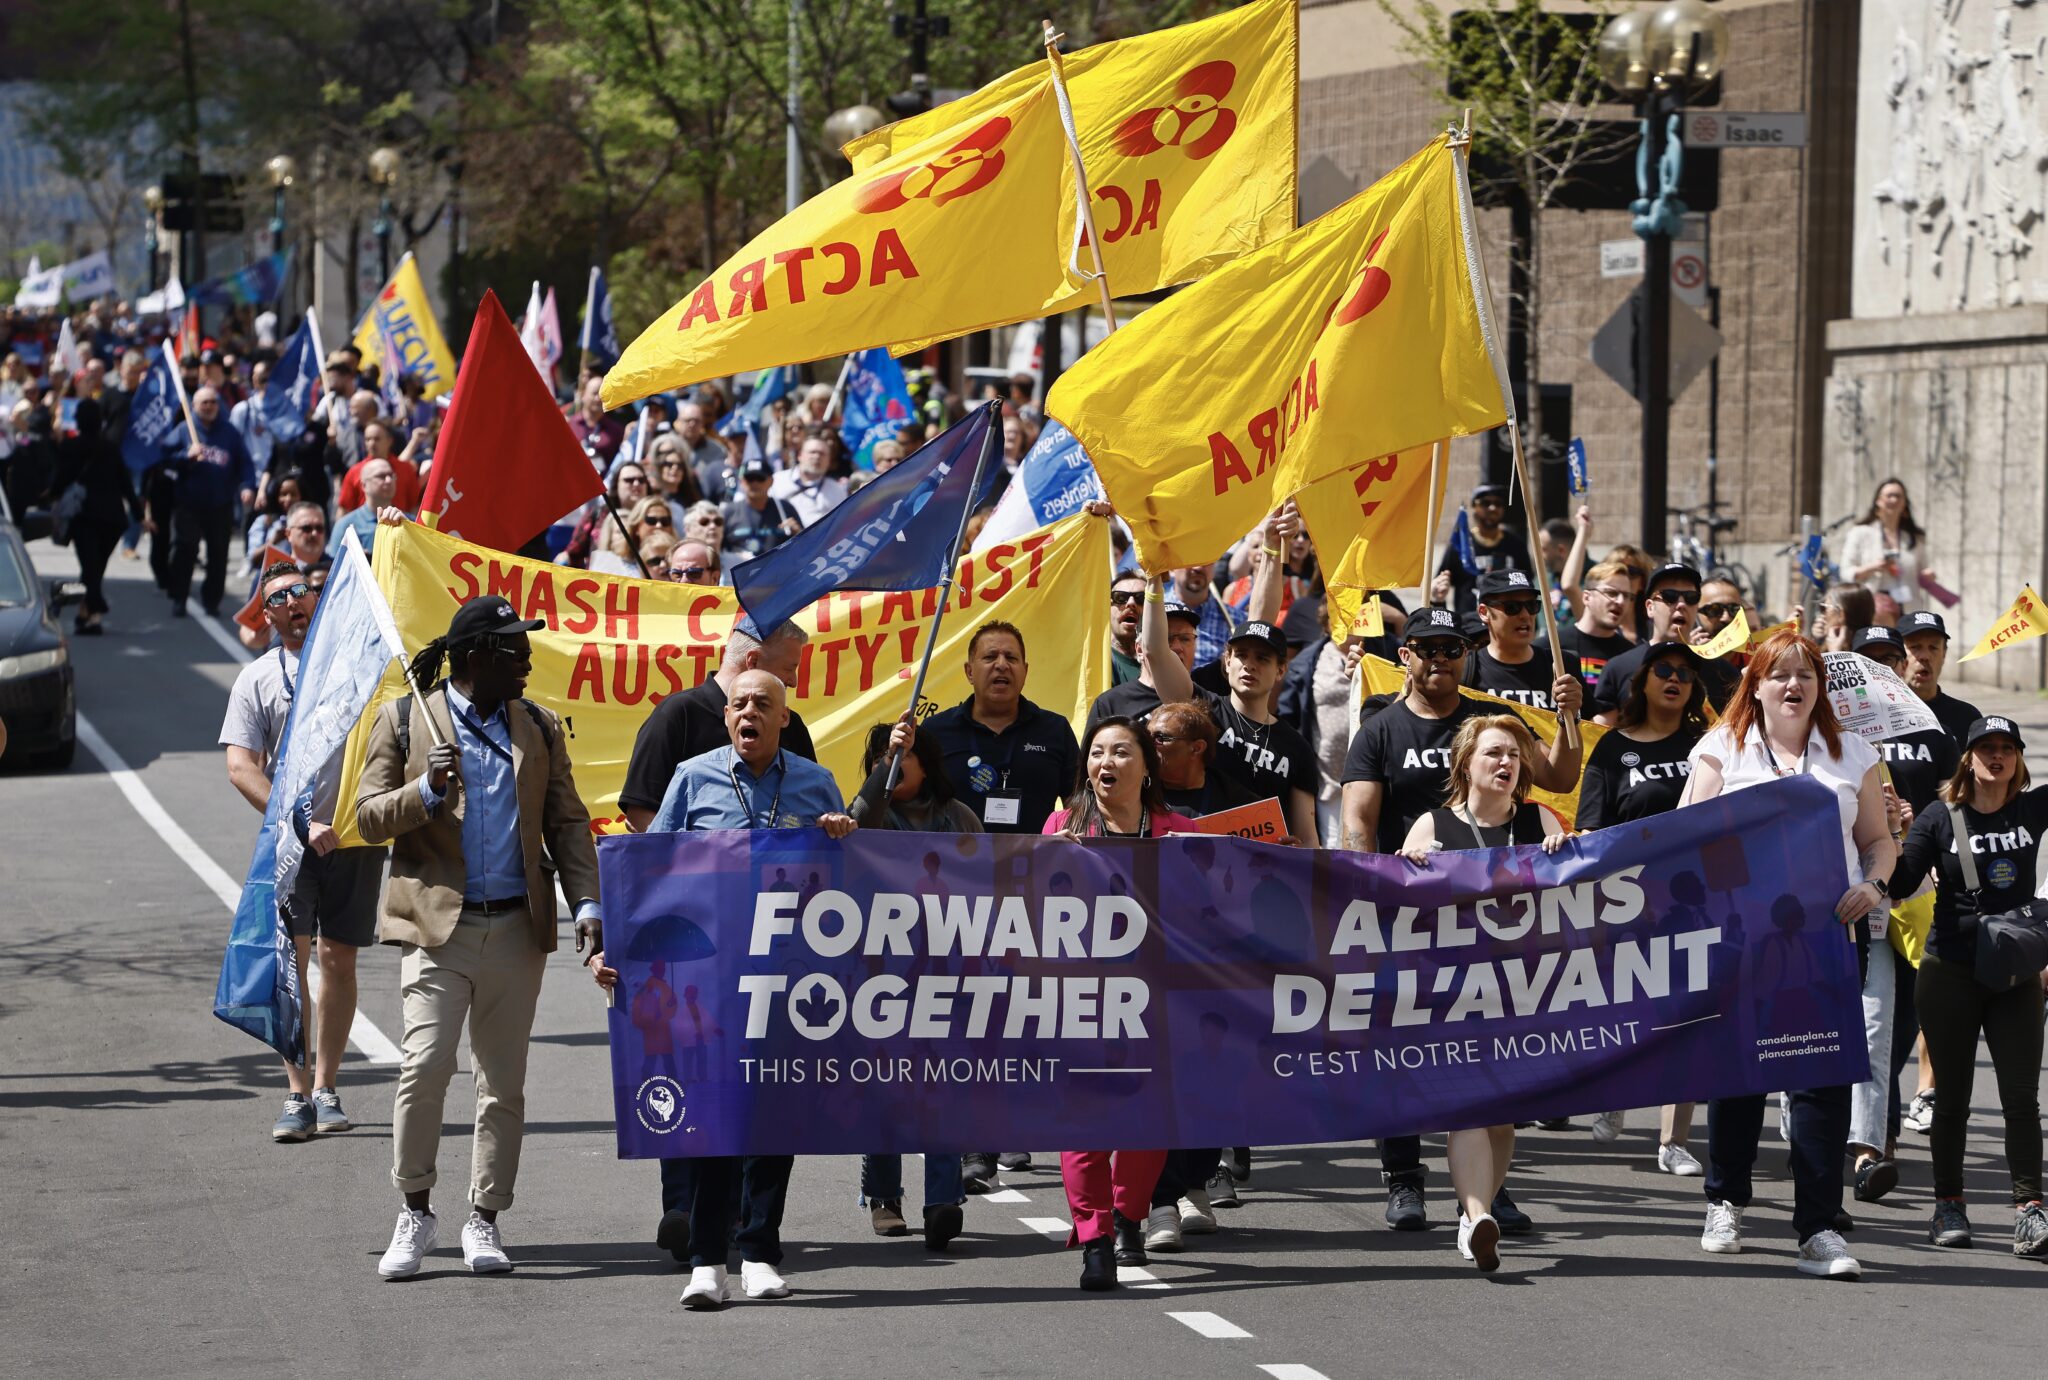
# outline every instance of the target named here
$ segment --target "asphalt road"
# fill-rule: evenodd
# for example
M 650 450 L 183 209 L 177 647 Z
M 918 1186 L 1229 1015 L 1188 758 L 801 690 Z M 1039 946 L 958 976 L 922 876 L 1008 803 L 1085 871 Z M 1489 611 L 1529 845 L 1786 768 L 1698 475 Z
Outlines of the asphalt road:
M 463 1076 L 451 1088 L 442 1164 L 443 1248 L 416 1281 L 385 1284 L 373 1272 L 397 1208 L 389 1177 L 393 1070 L 352 1051 L 341 1084 L 357 1130 L 291 1147 L 269 1141 L 283 1087 L 274 1056 L 209 1014 L 231 893 L 246 869 L 256 816 L 228 785 L 215 740 L 236 661 L 193 620 L 172 621 L 143 564 L 115 561 L 109 637 L 75 641 L 81 711 L 132 780 L 83 747 L 68 774 L 0 774 L 0 1376 L 284 1374 L 556 1376 L 572 1369 L 735 1375 L 1273 1377 L 1518 1374 L 1630 1375 L 1711 1367 L 1717 1374 L 1961 1374 L 2038 1345 L 2047 1264 L 2011 1258 L 1992 1079 L 1980 1069 L 1968 1164 L 1979 1248 L 1939 1253 L 1921 1239 L 1930 1205 L 1924 1137 L 1906 1136 L 1904 1185 L 1882 1205 L 1856 1207 L 1861 1283 L 1825 1283 L 1795 1274 L 1783 1148 L 1768 1142 L 1745 1255 L 1703 1256 L 1699 1184 L 1655 1172 L 1654 1112 L 1637 1113 L 1621 1144 L 1597 1147 L 1585 1130 L 1523 1133 L 1511 1184 L 1540 1234 L 1508 1243 L 1500 1273 L 1482 1277 L 1455 1255 L 1440 1147 L 1433 1153 L 1431 1233 L 1399 1236 L 1383 1226 L 1375 1152 L 1366 1144 L 1260 1151 L 1245 1206 L 1183 1256 L 1154 1258 L 1155 1286 L 1096 1296 L 1077 1292 L 1078 1254 L 1059 1249 L 1066 1211 L 1051 1152 L 1000 1201 L 971 1201 L 965 1235 L 947 1256 L 869 1234 L 853 1157 L 799 1162 L 785 1225 L 793 1299 L 688 1315 L 675 1302 L 685 1277 L 650 1242 L 659 1207 L 654 1166 L 613 1158 L 602 1002 L 563 944 L 541 997 L 528 1095 L 530 1118 L 517 1206 L 502 1219 L 515 1274 L 469 1277 L 455 1248 L 473 1105 Z M 398 1032 L 396 951 L 376 948 L 363 956 L 363 1017 L 386 1035 Z M 2048 736 L 2048 707 L 2006 696 L 2000 706 Z M 36 544 L 43 573 L 65 574 L 70 553 Z

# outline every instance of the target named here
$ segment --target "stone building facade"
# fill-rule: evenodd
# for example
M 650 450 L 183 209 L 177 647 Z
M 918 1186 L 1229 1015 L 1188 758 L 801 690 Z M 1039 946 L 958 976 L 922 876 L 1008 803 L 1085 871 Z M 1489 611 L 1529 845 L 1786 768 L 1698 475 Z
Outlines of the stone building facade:
M 1711 280 L 1720 290 L 1718 484 L 1720 497 L 1740 520 L 1732 552 L 1761 580 L 1766 603 L 1782 609 L 1789 594 L 1788 562 L 1773 555 L 1795 535 L 1802 512 L 1838 517 L 1842 501 L 1822 483 L 1827 323 L 1848 310 L 1859 0 L 1721 0 L 1732 30 L 1719 107 L 1735 111 L 1800 111 L 1809 116 L 1810 142 L 1805 150 L 1730 149 L 1720 156 L 1719 207 L 1709 218 Z M 1636 401 L 1590 360 L 1592 336 L 1629 297 L 1636 280 L 1601 277 L 1600 243 L 1631 237 L 1628 213 L 1551 210 L 1542 216 L 1540 372 L 1542 382 L 1572 386 L 1572 428 L 1589 446 L 1596 549 L 1624 540 L 1663 550 L 1668 534 L 1640 532 L 1640 411 Z M 1304 0 L 1302 11 L 1301 153 L 1305 165 L 1326 156 L 1361 186 L 1385 172 L 1442 128 L 1450 112 L 1440 77 L 1420 65 L 1376 0 Z M 1669 502 L 1684 507 L 1706 499 L 1710 380 L 1704 372 L 1673 402 Z M 1484 212 L 1492 286 L 1504 321 L 1507 272 L 1505 212 Z M 1479 463 L 1476 444 L 1458 447 L 1454 486 L 1469 484 Z M 1584 4 L 1554 3 L 1555 10 L 1585 10 Z

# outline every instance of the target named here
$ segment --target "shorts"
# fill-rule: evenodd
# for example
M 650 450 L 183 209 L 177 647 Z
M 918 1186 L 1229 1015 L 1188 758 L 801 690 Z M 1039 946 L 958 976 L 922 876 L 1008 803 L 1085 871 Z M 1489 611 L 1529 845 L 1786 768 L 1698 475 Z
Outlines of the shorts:
M 292 937 L 317 937 L 358 948 L 374 945 L 388 848 L 380 847 L 341 848 L 323 857 L 308 851 L 303 858 L 293 890 L 279 904 Z

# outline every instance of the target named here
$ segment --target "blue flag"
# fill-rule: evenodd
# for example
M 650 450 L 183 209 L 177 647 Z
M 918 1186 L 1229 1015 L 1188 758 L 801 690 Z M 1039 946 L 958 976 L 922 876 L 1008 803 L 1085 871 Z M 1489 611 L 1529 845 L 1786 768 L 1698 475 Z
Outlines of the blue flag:
M 1807 537 L 1800 554 L 1800 563 L 1803 576 L 1810 585 L 1825 586 L 1835 581 L 1836 567 L 1826 557 L 1823 550 L 1823 534 L 1816 533 Z
M 1069 517 L 1087 502 L 1105 497 L 1095 468 L 1076 437 L 1057 421 L 1048 418 L 1033 445 L 1019 463 L 1014 478 L 976 539 L 973 549 L 977 551 Z
M 592 266 L 580 339 L 580 349 L 592 357 L 601 368 L 609 369 L 619 358 L 622 352 L 615 325 L 605 276 L 601 268 Z
M 1467 511 L 1461 507 L 1454 524 L 1451 539 L 1452 548 L 1466 575 L 1475 577 L 1479 572 L 1474 550 Z
M 303 434 L 309 413 L 321 382 L 322 368 L 309 318 L 303 321 L 283 347 L 280 356 L 271 371 L 261 402 L 264 418 L 274 438 L 279 442 L 293 442 Z
M 784 365 L 762 370 L 757 376 L 752 390 L 747 399 L 717 423 L 717 433 L 723 436 L 750 434 L 759 437 L 766 408 L 789 393 L 795 386 L 797 379 L 796 367 Z
M 152 353 L 150 366 L 131 401 L 128 425 L 122 440 L 122 454 L 127 466 L 138 475 L 166 458 L 169 447 L 175 442 L 182 415 L 175 381 L 163 350 Z
M 1569 493 L 1575 497 L 1586 495 L 1590 489 L 1586 446 L 1582 438 L 1574 436 L 1567 449 L 1567 477 Z
M 981 407 L 773 551 L 732 568 L 732 588 L 754 627 L 765 634 L 833 590 L 912 591 L 939 586 L 955 557 L 954 547 L 964 516 L 993 482 L 995 466 L 985 467 L 979 487 L 972 482 L 979 458 L 994 426 L 995 404 Z
M 291 902 L 306 857 L 305 826 L 315 813 L 331 814 L 338 796 L 341 749 L 401 645 L 388 609 L 352 533 L 346 533 L 333 576 L 322 595 L 302 651 L 285 731 L 273 767 L 272 789 L 221 967 L 214 1003 L 217 1018 L 258 1038 L 293 1063 L 303 1062 L 305 1044 L 293 942 L 281 907 Z
M 869 466 L 872 447 L 881 440 L 893 439 L 899 429 L 913 421 L 914 406 L 898 362 L 883 348 L 870 348 L 850 357 L 843 397 L 842 438 L 858 465 Z
M 186 302 L 202 305 L 251 305 L 264 304 L 277 300 L 289 275 L 291 252 L 290 248 L 270 255 L 231 274 L 208 280 L 187 291 Z

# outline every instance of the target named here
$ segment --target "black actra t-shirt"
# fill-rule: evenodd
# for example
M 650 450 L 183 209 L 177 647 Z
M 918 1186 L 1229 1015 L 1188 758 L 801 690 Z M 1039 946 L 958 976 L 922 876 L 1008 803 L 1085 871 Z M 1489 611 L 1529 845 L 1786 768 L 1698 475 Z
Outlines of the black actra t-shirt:
M 1675 810 L 1689 778 L 1689 754 L 1701 735 L 1684 727 L 1655 741 L 1635 741 L 1616 729 L 1604 735 L 1588 756 L 1581 781 L 1576 827 L 1581 830 L 1599 829 Z
M 1236 710 L 1227 699 L 1196 685 L 1192 697 L 1204 704 L 1222 733 L 1215 750 L 1214 768 L 1252 792 L 1254 800 L 1276 797 L 1286 806 L 1289 788 L 1301 788 L 1313 799 L 1320 785 L 1317 764 L 1304 736 L 1283 721 L 1262 725 Z M 1102 693 L 1094 700 L 1087 722 L 1089 726 L 1104 718 L 1121 715 L 1144 723 L 1161 702 L 1156 690 L 1140 681 L 1130 681 Z
M 1937 728 L 1874 743 L 1889 771 L 1895 790 L 1917 813 L 1935 803 L 1939 789 L 1954 773 L 1960 761 L 1960 752 L 1955 739 L 1945 731 Z
M 1345 761 L 1344 783 L 1375 782 L 1384 788 L 1379 820 L 1377 852 L 1397 852 L 1415 820 L 1443 802 L 1448 792 L 1451 745 L 1465 719 L 1508 712 L 1502 707 L 1461 696 L 1457 708 L 1444 719 L 1431 719 L 1416 715 L 1403 699 L 1392 702 L 1363 724 L 1353 740 Z
M 1937 888 L 1929 950 L 1944 963 L 1974 965 L 1977 916 L 2013 910 L 2035 896 L 2040 841 L 2048 827 L 2048 785 L 2023 792 L 1999 811 L 1985 815 L 1966 807 L 1963 811 L 1972 841 L 1972 852 L 1981 892 L 1972 895 L 1965 887 L 1949 808 L 1938 801 L 1916 816 L 1888 885 L 1895 897 L 1909 896 L 1933 870 Z
M 1976 706 L 1950 695 L 1946 691 L 1937 689 L 1935 696 L 1927 702 L 1929 708 L 1960 748 L 1966 736 L 1969 725 L 1982 715 Z
M 1562 627 L 1559 632 L 1559 641 L 1564 651 L 1563 665 L 1576 669 L 1589 693 L 1598 686 L 1602 672 L 1609 661 L 1632 649 L 1636 644 L 1618 634 L 1604 636 L 1586 633 L 1574 624 Z
M 1506 663 L 1495 658 L 1489 647 L 1476 648 L 1468 655 L 1464 684 L 1533 708 L 1549 711 L 1554 710 L 1551 691 L 1556 676 L 1549 650 L 1533 646 L 1531 659 L 1519 664 Z

